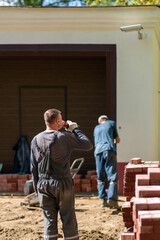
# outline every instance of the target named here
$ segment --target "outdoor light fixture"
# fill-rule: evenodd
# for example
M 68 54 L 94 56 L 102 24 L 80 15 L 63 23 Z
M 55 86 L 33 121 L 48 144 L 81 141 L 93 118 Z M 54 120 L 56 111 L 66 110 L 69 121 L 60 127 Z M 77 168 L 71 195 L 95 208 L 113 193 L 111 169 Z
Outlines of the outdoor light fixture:
M 120 27 L 120 30 L 126 32 L 134 31 L 138 31 L 138 39 L 143 39 L 142 33 L 140 32 L 143 28 L 142 24 L 135 24 L 137 25 L 132 25 L 124 26 Z

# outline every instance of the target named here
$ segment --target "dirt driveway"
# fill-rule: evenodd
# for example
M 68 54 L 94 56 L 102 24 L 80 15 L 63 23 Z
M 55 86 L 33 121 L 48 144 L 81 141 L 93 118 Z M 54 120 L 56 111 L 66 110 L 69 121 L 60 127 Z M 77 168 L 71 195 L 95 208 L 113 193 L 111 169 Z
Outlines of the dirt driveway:
M 84 195 L 78 196 L 77 194 L 76 199 L 76 212 L 78 223 L 79 230 L 80 240 L 118 240 L 121 234 L 124 230 L 124 226 L 121 212 L 113 210 L 106 208 L 102 209 L 100 205 L 100 201 L 97 196 L 93 195 Z M 20 206 L 20 202 L 22 202 L 25 196 L 0 196 L 0 207 L 1 211 L 0 218 L 0 240 L 38 240 L 43 239 L 43 220 L 42 213 L 40 208 L 31 208 L 24 206 Z M 59 218 L 59 239 L 63 239 L 62 229 L 61 223 Z M 122 205 L 125 200 L 125 197 L 119 197 L 119 204 Z

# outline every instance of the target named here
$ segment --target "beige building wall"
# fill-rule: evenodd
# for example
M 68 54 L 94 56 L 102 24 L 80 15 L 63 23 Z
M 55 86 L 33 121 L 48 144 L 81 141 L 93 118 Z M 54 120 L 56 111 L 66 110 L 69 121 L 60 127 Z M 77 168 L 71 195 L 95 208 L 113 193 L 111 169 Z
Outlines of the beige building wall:
M 153 37 L 153 117 L 153 158 L 159 160 L 160 160 L 160 126 L 159 128 L 160 122 L 160 37 L 159 39 L 160 33 L 160 24 L 159 24 L 155 26 Z
M 160 135 L 160 129 L 158 125 L 160 118 L 160 96 L 160 72 L 159 68 L 160 60 L 160 39 L 159 28 L 160 24 L 158 20 L 160 16 L 160 9 L 156 6 L 152 7 L 88 8 L 0 8 L 0 44 L 58 44 L 62 43 L 77 44 L 116 44 L 117 48 L 117 125 L 119 133 L 121 139 L 121 143 L 118 147 L 118 162 L 126 162 L 133 157 L 141 157 L 146 161 L 157 160 L 160 155 L 159 145 Z M 147 35 L 141 40 L 138 39 L 138 32 L 133 32 L 126 33 L 120 31 L 120 26 L 140 23 L 144 26 L 143 35 Z

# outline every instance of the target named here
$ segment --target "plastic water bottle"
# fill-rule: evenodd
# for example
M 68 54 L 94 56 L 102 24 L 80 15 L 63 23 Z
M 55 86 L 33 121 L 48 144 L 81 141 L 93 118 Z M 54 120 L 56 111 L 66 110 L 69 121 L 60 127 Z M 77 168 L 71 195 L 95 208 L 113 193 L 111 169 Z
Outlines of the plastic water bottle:
M 68 129 L 69 127 L 69 123 L 68 125 L 67 121 L 62 121 L 64 122 L 63 127 L 64 128 Z

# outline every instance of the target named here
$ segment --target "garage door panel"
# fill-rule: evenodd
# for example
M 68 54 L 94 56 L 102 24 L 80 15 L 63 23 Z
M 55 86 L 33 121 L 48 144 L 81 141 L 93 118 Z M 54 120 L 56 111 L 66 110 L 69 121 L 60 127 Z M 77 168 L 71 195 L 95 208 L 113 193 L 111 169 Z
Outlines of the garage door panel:
M 27 136 L 28 141 L 30 142 L 33 137 L 38 133 L 44 130 L 45 128 L 44 120 L 43 119 L 43 115 L 46 110 L 51 108 L 55 108 L 61 110 L 63 114 L 64 112 L 65 114 L 65 88 L 63 87 L 55 88 L 57 87 L 43 87 L 45 88 L 39 87 L 29 87 L 25 86 L 27 87 L 21 87 L 20 96 L 20 119 L 21 135 L 23 135 Z

